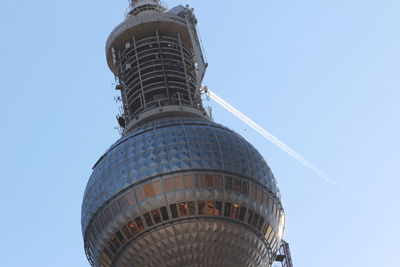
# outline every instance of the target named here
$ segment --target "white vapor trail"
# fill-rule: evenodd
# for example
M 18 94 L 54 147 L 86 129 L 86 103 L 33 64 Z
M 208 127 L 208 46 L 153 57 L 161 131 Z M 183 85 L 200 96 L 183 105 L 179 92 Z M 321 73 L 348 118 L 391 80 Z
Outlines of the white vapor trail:
M 336 187 L 351 198 L 355 199 L 356 197 L 351 193 L 330 178 L 323 172 L 302 156 L 291 148 L 285 144 L 276 137 L 264 129 L 248 117 L 232 106 L 213 92 L 208 89 L 208 92 L 211 98 L 212 99 L 223 107 L 241 120 L 249 126 L 255 130 L 268 140 L 302 164 L 330 184 Z

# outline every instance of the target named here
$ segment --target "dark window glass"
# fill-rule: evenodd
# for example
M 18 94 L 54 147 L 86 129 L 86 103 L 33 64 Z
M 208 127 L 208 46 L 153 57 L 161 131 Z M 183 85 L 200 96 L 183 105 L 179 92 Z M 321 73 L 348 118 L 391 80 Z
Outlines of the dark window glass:
M 143 187 L 145 195 L 146 198 L 150 198 L 154 196 L 154 194 L 153 189 L 151 184 L 148 184 Z
M 240 207 L 239 218 L 239 220 L 243 221 L 246 213 L 246 208 L 244 207 Z
M 187 207 L 186 202 L 180 202 L 179 204 L 178 202 L 179 213 L 181 217 L 187 216 Z
M 101 234 L 101 231 L 103 228 L 101 224 L 99 219 L 98 219 L 95 224 L 95 228 L 99 234 L 100 232 Z
M 227 176 L 226 178 L 225 176 L 225 189 L 232 190 L 233 186 L 232 185 L 232 177 Z
M 111 241 L 114 246 L 117 250 L 120 248 L 120 244 L 116 238 L 115 236 L 111 236 Z
M 248 210 L 248 212 L 246 221 L 249 225 L 253 216 L 253 211 L 252 210 Z
M 205 201 L 201 200 L 199 200 L 198 203 L 198 215 L 205 215 Z
M 170 207 L 172 218 L 178 218 L 178 214 L 177 205 L 175 204 L 171 204 Z
M 113 244 L 110 243 L 112 242 L 107 242 L 106 244 L 108 249 L 110 249 L 113 254 L 115 254 L 117 250 L 113 245 Z
M 205 185 L 208 187 L 213 187 L 213 176 L 209 174 L 206 174 L 205 177 Z
M 257 213 L 255 213 L 253 218 L 252 221 L 251 225 L 254 227 L 256 227 L 257 226 L 260 215 Z
M 188 203 L 189 215 L 191 216 L 195 215 L 195 202 L 193 201 L 188 201 Z
M 141 217 L 137 217 L 135 220 L 138 228 L 139 228 L 140 231 L 143 231 L 145 228 L 144 223 L 142 221 Z
M 168 209 L 164 206 L 165 207 L 161 207 L 160 209 L 163 220 L 165 221 L 169 220 L 169 216 L 167 210 Z
M 115 235 L 121 243 L 122 245 L 126 243 L 126 240 L 125 239 L 120 231 L 117 231 L 115 234 Z
M 260 219 L 258 223 L 257 228 L 260 232 L 262 227 L 262 226 L 265 220 L 264 217 L 260 216 Z
M 239 205 L 237 204 L 233 204 L 232 213 L 231 217 L 235 219 L 236 219 L 238 215 Z
M 196 181 L 197 188 L 198 187 L 202 187 L 204 186 L 203 175 L 199 174 L 197 174 L 195 175 Z
M 158 209 L 155 209 L 151 211 L 152 216 L 155 223 L 156 224 L 161 223 L 161 217 L 159 213 Z
M 132 238 L 132 234 L 131 233 L 126 225 L 123 225 L 125 226 L 121 226 L 123 227 L 121 228 L 124 234 L 128 239 Z
M 248 182 L 243 181 L 242 184 L 242 193 L 248 195 L 249 190 L 249 186 Z
M 143 215 L 143 216 L 148 226 L 149 227 L 153 226 L 153 223 L 149 213 L 148 212 L 144 214 Z
M 222 211 L 222 202 L 220 201 L 216 201 L 215 204 L 215 214 L 216 216 L 220 216 Z
M 105 213 L 105 215 L 108 221 L 111 221 L 112 219 L 111 209 L 108 207 L 107 207 L 104 213 Z
M 222 184 L 223 180 L 222 182 L 222 177 L 221 175 L 217 175 L 216 177 L 215 175 L 215 187 L 218 188 L 222 188 Z
M 206 203 L 206 215 L 210 215 L 210 216 L 214 215 L 214 201 L 210 200 L 207 200 Z
M 120 209 L 118 204 L 117 201 L 114 201 L 111 205 L 113 211 L 115 216 L 116 216 L 120 213 Z
M 138 226 L 137 228 L 133 221 L 130 221 L 128 224 L 128 226 L 133 235 L 136 235 L 139 231 Z
M 227 203 L 227 201 L 224 206 L 224 216 L 226 217 L 230 217 L 231 203 Z
M 241 192 L 241 180 L 238 178 L 234 178 L 234 190 L 238 192 Z

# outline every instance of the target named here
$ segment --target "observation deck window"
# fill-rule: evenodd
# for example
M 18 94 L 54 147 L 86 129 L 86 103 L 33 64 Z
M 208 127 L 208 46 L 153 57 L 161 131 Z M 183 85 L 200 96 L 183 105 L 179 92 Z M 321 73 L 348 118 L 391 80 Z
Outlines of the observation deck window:
M 152 216 L 155 223 L 156 224 L 161 223 L 162 219 L 161 221 L 161 217 L 159 213 L 158 209 L 155 209 L 151 211 Z
M 225 176 L 225 189 L 232 190 L 233 186 L 232 185 L 232 177 L 227 176 L 226 178 Z
M 131 233 L 126 225 L 123 225 L 125 226 L 121 226 L 123 227 L 121 228 L 124 234 L 128 239 L 132 238 L 132 234 Z
M 172 178 L 167 178 L 164 180 L 164 184 L 166 192 L 170 192 L 173 191 L 173 182 Z
M 213 176 L 209 174 L 206 174 L 205 177 L 205 185 L 208 187 L 213 187 Z
M 248 210 L 248 212 L 246 222 L 248 224 L 250 224 L 251 220 L 253 216 L 253 211 L 252 210 Z
M 195 215 L 195 202 L 193 201 L 188 201 L 188 204 L 189 216 L 191 216 Z
M 222 212 L 222 201 L 216 201 L 215 204 L 215 214 L 216 216 L 220 216 Z
M 210 216 L 214 215 L 214 201 L 212 200 L 207 200 L 206 203 L 206 215 L 210 215 Z
M 198 215 L 205 215 L 205 201 L 203 200 L 199 200 L 198 203 Z
M 140 202 L 144 200 L 145 199 L 144 196 L 143 192 L 141 187 L 139 188 L 138 188 L 135 190 L 137 201 Z
M 242 193 L 248 195 L 249 193 L 249 183 L 245 181 L 243 181 L 242 184 Z
M 238 192 L 241 192 L 241 180 L 238 178 L 234 178 L 234 190 Z
M 177 205 L 175 204 L 171 204 L 170 207 L 172 218 L 176 218 L 180 217 L 178 215 Z
M 238 215 L 239 205 L 235 203 L 234 202 L 232 210 L 232 214 L 231 217 L 235 219 L 236 219 Z
M 184 178 L 184 184 L 186 188 L 192 188 L 193 186 L 192 176 L 190 175 L 185 175 Z
M 225 202 L 224 209 L 224 216 L 226 217 L 230 217 L 231 203 Z
M 135 221 L 139 230 L 142 231 L 146 228 L 145 227 L 141 218 L 142 217 L 137 217 L 136 216 Z
M 178 177 L 174 177 L 175 189 L 176 190 L 182 190 L 184 189 L 183 178 L 182 176 L 176 176 Z
M 137 228 L 133 221 L 130 221 L 128 224 L 129 228 L 133 235 L 135 235 L 139 233 L 139 231 L 138 226 Z
M 153 226 L 153 222 L 150 216 L 149 212 L 145 213 L 144 212 L 143 216 L 146 222 L 146 223 L 148 226 L 149 227 Z
M 222 176 L 220 175 L 216 175 L 215 178 L 215 188 L 222 188 L 222 182 L 223 184 Z
M 154 196 L 154 194 L 153 189 L 151 184 L 148 184 L 143 187 L 145 195 L 146 198 L 150 198 Z
M 187 210 L 187 206 L 186 202 L 180 202 L 178 205 L 179 209 L 179 213 L 181 217 L 184 217 L 188 215 Z
M 161 207 L 160 209 L 163 220 L 165 221 L 169 220 L 169 217 L 168 212 L 166 207 L 164 206 L 165 207 Z

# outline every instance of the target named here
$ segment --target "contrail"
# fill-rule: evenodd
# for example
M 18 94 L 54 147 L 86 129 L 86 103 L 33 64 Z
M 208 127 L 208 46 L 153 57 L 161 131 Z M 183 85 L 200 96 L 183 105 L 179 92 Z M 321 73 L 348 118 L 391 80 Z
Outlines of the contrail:
M 322 171 L 315 166 L 309 161 L 302 156 L 287 145 L 285 144 L 276 137 L 264 129 L 248 117 L 232 106 L 213 92 L 207 89 L 209 95 L 212 99 L 245 123 L 263 136 L 268 140 L 299 162 L 312 171 L 327 182 L 336 187 L 351 198 L 356 199 L 354 195 L 330 178 Z

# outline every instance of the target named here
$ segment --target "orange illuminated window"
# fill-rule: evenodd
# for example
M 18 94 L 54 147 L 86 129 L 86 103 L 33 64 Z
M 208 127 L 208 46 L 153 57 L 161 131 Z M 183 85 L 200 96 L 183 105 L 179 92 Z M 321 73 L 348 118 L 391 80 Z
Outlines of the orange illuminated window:
M 222 182 L 223 184 L 222 177 L 223 176 L 218 175 L 216 176 L 215 177 L 215 187 L 218 188 L 222 188 Z
M 170 207 L 172 218 L 176 218 L 180 217 L 178 215 L 177 205 L 175 204 L 171 204 Z
M 164 179 L 164 184 L 166 192 L 170 192 L 173 191 L 173 182 L 172 178 L 168 178 Z
M 111 242 L 107 242 L 106 245 L 108 249 L 109 249 L 115 254 L 117 250 L 116 249 Z
M 208 187 L 213 187 L 213 176 L 209 174 L 206 174 L 205 177 L 205 185 Z
M 204 185 L 203 175 L 199 174 L 196 174 L 195 177 L 196 179 L 196 183 L 197 187 L 203 187 Z
M 268 237 L 268 241 L 270 244 L 275 234 L 273 230 L 272 232 L 269 238 Z
M 151 184 L 148 184 L 144 186 L 143 187 L 146 198 L 150 198 L 154 196 L 154 194 L 153 189 Z
M 130 231 L 129 231 L 127 226 L 125 225 L 124 224 L 121 228 L 124 234 L 128 239 L 132 238 L 132 235 Z
M 138 227 L 140 231 L 143 231 L 145 228 L 144 224 L 141 218 L 139 217 L 138 216 L 135 220 Z
M 265 238 L 268 239 L 270 234 L 272 230 L 272 228 L 273 227 L 269 226 L 267 231 L 265 235 Z
M 256 186 L 253 184 L 251 184 L 250 190 L 250 194 L 251 198 L 256 199 L 256 193 L 257 195 Z
M 178 177 L 174 177 L 175 186 L 175 190 L 183 190 L 184 188 L 183 181 L 183 177 L 181 176 L 176 176 Z
M 179 212 L 181 217 L 187 216 L 187 207 L 186 202 L 181 202 L 178 204 Z
M 236 219 L 238 215 L 239 205 L 237 204 L 233 204 L 232 214 L 231 217 L 235 219 Z
M 192 180 L 192 176 L 190 175 L 185 175 L 184 178 L 184 184 L 186 188 L 192 188 L 193 184 Z
M 121 243 L 121 244 L 125 244 L 126 242 L 126 241 L 121 232 L 119 231 L 118 230 L 115 234 L 115 235 Z
M 257 199 L 261 204 L 262 202 L 263 193 L 262 190 L 260 188 L 257 188 Z
M 144 196 L 143 192 L 141 188 L 137 188 L 135 191 L 137 200 L 140 202 L 144 200 L 145 199 Z
M 220 201 L 216 201 L 215 204 L 215 214 L 216 216 L 220 216 L 222 211 L 222 202 Z
M 120 244 L 117 239 L 113 234 L 110 239 L 113 245 L 114 245 L 117 250 L 120 248 Z
M 129 228 L 133 235 L 136 235 L 139 231 L 139 230 L 136 226 L 133 221 L 130 221 L 128 224 Z
M 210 216 L 214 215 L 214 201 L 210 200 L 207 200 L 206 203 L 206 214 L 208 215 L 212 215 Z
M 153 184 L 154 190 L 156 195 L 159 195 L 163 193 L 163 191 L 161 181 L 155 181 Z

